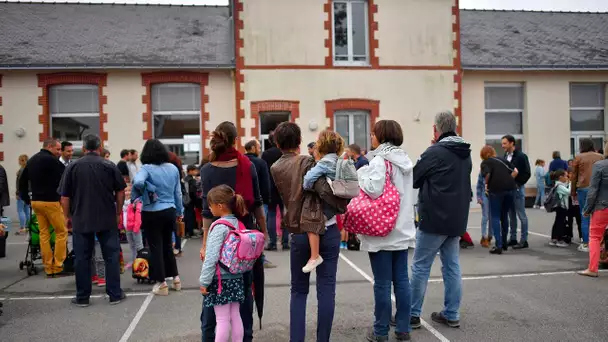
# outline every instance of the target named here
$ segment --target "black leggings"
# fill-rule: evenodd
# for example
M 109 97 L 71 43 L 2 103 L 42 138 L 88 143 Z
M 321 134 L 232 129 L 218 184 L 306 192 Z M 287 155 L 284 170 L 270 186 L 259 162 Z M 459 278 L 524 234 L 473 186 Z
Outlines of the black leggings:
M 567 209 L 561 207 L 557 207 L 555 211 L 556 214 L 554 224 L 553 224 L 551 236 L 552 240 L 565 241 L 568 235 L 567 218 L 567 213 L 568 213 Z
M 174 208 L 170 208 L 160 211 L 153 212 L 147 211 L 142 211 L 142 229 L 145 233 L 150 250 L 149 271 L 151 281 L 164 282 L 167 277 L 174 277 L 178 275 L 178 270 L 172 246 L 172 237 L 176 220 L 176 212 Z

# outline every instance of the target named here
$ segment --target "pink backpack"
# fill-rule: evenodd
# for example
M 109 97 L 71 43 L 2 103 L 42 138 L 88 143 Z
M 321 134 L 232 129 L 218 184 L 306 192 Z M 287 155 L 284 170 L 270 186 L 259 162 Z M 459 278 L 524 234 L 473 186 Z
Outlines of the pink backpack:
M 220 263 L 232 274 L 241 274 L 251 270 L 257 260 L 262 254 L 264 249 L 265 237 L 260 231 L 246 229 L 243 223 L 240 220 L 238 227 L 234 227 L 232 223 L 226 220 L 219 219 L 212 224 L 210 231 L 218 224 L 223 224 L 229 227 L 230 230 L 224 241 L 220 251 L 219 263 L 216 267 L 216 274 L 218 278 L 218 292 L 221 292 L 221 284 Z
M 377 199 L 373 199 L 361 189 L 359 196 L 355 198 L 348 204 L 346 213 L 344 216 L 344 227 L 348 232 L 367 236 L 384 237 L 388 235 L 394 228 L 399 214 L 400 206 L 400 195 L 396 187 L 391 181 L 392 164 L 385 160 L 386 170 L 385 183 L 383 192 Z

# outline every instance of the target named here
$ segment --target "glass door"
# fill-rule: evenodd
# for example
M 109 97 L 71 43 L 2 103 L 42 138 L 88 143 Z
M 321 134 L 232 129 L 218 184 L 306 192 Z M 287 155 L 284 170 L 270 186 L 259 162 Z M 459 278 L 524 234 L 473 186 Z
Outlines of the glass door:
M 278 125 L 283 122 L 290 121 L 290 112 L 264 112 L 259 114 L 260 126 L 259 124 L 260 130 L 259 139 L 262 151 L 263 151 L 272 147 L 269 138 L 270 133 L 275 130 Z
M 570 144 L 571 148 L 571 154 L 572 158 L 573 158 L 580 153 L 580 141 L 585 138 L 593 140 L 595 151 L 599 151 L 603 150 L 604 146 L 604 142 L 605 140 L 604 135 L 596 134 L 578 134 L 572 136 Z

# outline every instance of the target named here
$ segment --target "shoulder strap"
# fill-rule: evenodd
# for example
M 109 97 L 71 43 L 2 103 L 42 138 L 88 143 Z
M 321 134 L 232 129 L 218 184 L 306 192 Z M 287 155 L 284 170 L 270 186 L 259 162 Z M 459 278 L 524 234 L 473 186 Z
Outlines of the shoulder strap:
M 224 219 L 219 219 L 215 221 L 214 221 L 211 226 L 209 230 L 210 232 L 216 225 L 220 224 L 223 224 L 227 226 L 232 229 L 236 229 L 233 224 L 229 221 Z
M 500 163 L 506 167 L 509 171 L 513 172 L 515 170 L 511 169 L 506 163 L 504 163 L 501 159 L 493 157 L 491 158 L 500 162 Z

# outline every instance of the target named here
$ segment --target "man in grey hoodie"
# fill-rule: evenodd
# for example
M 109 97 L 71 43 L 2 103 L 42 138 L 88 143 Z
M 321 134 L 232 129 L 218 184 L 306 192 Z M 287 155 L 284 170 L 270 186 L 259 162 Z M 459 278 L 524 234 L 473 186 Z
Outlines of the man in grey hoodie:
M 472 170 L 472 166 L 470 145 L 456 134 L 456 117 L 449 110 L 436 115 L 434 129 L 434 144 L 423 153 L 414 168 L 414 188 L 419 189 L 419 205 L 420 225 L 417 235 L 415 252 L 413 261 L 411 282 L 411 300 L 412 304 L 411 323 L 413 329 L 420 328 L 421 324 L 420 317 L 426 289 L 432 264 L 438 251 L 443 265 L 442 271 L 445 289 L 445 309 L 440 312 L 432 312 L 431 320 L 456 328 L 460 326 L 459 319 L 459 308 L 462 295 L 460 266 L 459 261 L 459 240 L 466 230 L 470 203 L 472 196 L 470 175 Z

